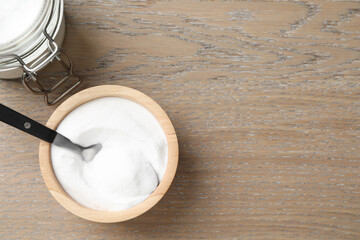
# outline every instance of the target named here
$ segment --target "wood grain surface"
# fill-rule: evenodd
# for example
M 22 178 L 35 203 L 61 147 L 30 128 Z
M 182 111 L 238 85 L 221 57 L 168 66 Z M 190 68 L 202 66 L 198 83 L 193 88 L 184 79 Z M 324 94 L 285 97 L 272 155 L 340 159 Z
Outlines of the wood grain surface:
M 38 141 L 0 123 L 0 239 L 291 239 L 360 239 L 360 158 L 359 154 L 360 134 L 360 3 L 356 1 L 137 1 L 85 1 L 65 0 L 66 32 L 64 46 L 72 55 L 78 73 L 85 81 L 78 90 L 101 84 L 116 84 L 135 88 L 150 96 L 162 106 L 171 118 L 179 138 L 180 156 L 178 170 L 173 183 L 165 197 L 149 212 L 135 219 L 120 224 L 101 224 L 85 221 L 66 211 L 51 196 L 43 182 L 38 163 Z M 44 106 L 42 99 L 27 92 L 18 81 L 0 81 L 0 102 L 44 123 L 55 108 Z

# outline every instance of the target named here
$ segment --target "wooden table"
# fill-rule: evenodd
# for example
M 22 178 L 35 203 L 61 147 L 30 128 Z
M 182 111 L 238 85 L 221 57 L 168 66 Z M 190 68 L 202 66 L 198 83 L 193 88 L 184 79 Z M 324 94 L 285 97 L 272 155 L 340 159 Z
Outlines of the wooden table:
M 113 1 L 69 1 L 65 1 L 66 33 L 64 47 L 72 54 L 78 74 L 86 81 L 78 90 L 101 84 L 118 84 L 138 89 L 155 99 L 168 113 L 177 131 L 180 147 L 180 160 L 177 174 L 171 188 L 162 201 L 146 214 L 127 222 L 115 224 L 99 224 L 82 220 L 63 209 L 50 195 L 43 182 L 38 163 L 38 140 L 0 123 L 0 239 L 259 239 L 360 239 L 360 157 L 359 153 L 360 135 L 360 4 L 353 1 L 304 1 L 258 2 L 224 1 Z M 41 97 L 29 94 L 18 81 L 0 81 L 0 101 L 44 123 L 55 108 L 45 106 Z

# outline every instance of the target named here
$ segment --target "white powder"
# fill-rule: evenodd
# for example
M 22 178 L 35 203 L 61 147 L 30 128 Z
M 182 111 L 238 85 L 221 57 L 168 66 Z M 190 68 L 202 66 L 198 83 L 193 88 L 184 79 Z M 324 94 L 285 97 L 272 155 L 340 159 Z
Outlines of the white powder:
M 102 143 L 102 148 L 91 162 L 83 162 L 80 156 L 66 149 L 55 146 L 51 146 L 51 155 L 53 167 L 57 178 L 65 191 L 75 200 L 86 207 L 97 210 L 112 211 L 127 209 L 143 201 L 155 190 L 165 171 L 168 157 L 166 137 L 160 125 L 156 119 L 146 108 L 132 101 L 115 97 L 107 97 L 91 101 L 80 106 L 67 115 L 56 130 L 76 143 L 86 146 L 98 143 Z

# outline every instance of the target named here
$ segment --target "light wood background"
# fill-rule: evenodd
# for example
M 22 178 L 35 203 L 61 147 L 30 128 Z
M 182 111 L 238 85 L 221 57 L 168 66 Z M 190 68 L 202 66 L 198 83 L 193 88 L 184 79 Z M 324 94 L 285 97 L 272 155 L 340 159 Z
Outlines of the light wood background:
M 38 141 L 0 123 L 0 239 L 271 239 L 360 239 L 360 157 L 359 153 L 360 135 L 360 3 L 356 1 L 172 1 L 65 1 L 66 24 L 65 48 L 69 50 L 76 64 L 77 71 L 86 82 L 79 89 L 102 84 L 118 84 L 138 89 L 156 100 L 166 111 L 172 120 L 178 135 L 180 147 L 180 159 L 177 175 L 167 195 L 149 212 L 133 220 L 117 224 L 97 224 L 80 219 L 63 209 L 49 194 L 43 182 L 38 163 Z M 0 101 L 45 124 L 55 107 L 46 107 L 40 97 L 29 94 L 18 81 L 0 81 Z

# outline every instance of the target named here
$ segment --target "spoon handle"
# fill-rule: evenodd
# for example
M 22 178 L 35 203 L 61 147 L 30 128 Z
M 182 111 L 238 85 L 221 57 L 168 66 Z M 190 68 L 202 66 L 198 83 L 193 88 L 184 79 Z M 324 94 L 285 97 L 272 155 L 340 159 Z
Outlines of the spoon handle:
M 0 121 L 1 121 L 16 128 L 36 137 L 47 142 L 52 143 L 57 134 L 57 132 L 25 116 L 2 104 L 0 104 Z

